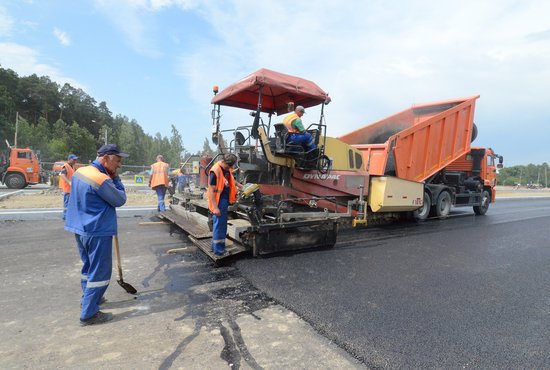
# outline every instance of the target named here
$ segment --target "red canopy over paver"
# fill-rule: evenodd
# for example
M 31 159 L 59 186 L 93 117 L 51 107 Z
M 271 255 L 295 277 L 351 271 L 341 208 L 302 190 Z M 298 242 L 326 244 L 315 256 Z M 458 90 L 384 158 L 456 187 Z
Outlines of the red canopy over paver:
M 258 99 L 260 88 L 262 92 L 262 112 L 271 113 L 284 114 L 288 113 L 288 103 L 293 102 L 295 107 L 301 105 L 307 108 L 323 103 L 328 99 L 328 94 L 314 83 L 308 80 L 293 76 L 273 71 L 263 68 L 251 74 L 226 88 L 218 94 L 212 100 L 212 104 L 217 104 L 242 108 L 247 109 L 256 110 L 258 105 Z

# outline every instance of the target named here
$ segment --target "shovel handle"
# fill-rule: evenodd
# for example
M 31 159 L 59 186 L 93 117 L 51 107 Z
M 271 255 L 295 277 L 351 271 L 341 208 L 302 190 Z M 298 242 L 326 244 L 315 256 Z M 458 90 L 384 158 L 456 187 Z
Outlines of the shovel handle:
M 118 235 L 114 235 L 115 247 L 115 252 L 117 267 L 119 279 L 121 281 L 123 281 L 123 277 L 122 273 L 121 262 L 119 247 L 119 244 Z

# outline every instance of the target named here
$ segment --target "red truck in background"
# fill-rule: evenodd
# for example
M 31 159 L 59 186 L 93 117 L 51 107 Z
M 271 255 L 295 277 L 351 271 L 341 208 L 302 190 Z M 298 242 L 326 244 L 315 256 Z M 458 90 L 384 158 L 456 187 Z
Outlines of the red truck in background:
M 11 189 L 21 189 L 27 186 L 46 182 L 46 177 L 42 169 L 39 159 L 32 149 L 26 148 L 11 147 L 6 139 L 7 149 L 0 153 L 0 183 L 5 185 Z

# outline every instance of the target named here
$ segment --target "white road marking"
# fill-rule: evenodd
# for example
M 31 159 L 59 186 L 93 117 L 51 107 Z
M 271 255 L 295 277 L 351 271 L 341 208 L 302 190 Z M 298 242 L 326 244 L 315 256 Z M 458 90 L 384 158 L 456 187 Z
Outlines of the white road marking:
M 3 194 L 0 194 L 0 199 L 4 197 L 5 197 L 17 194 L 18 193 L 25 191 L 21 189 L 22 190 L 17 190 L 12 192 L 8 192 Z

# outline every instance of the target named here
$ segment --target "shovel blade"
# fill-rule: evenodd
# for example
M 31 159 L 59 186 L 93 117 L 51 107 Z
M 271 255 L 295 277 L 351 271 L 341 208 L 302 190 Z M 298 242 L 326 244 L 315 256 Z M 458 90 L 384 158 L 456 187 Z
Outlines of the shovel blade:
M 117 280 L 118 284 L 127 292 L 130 294 L 136 294 L 137 292 L 137 290 L 131 285 L 121 280 Z

